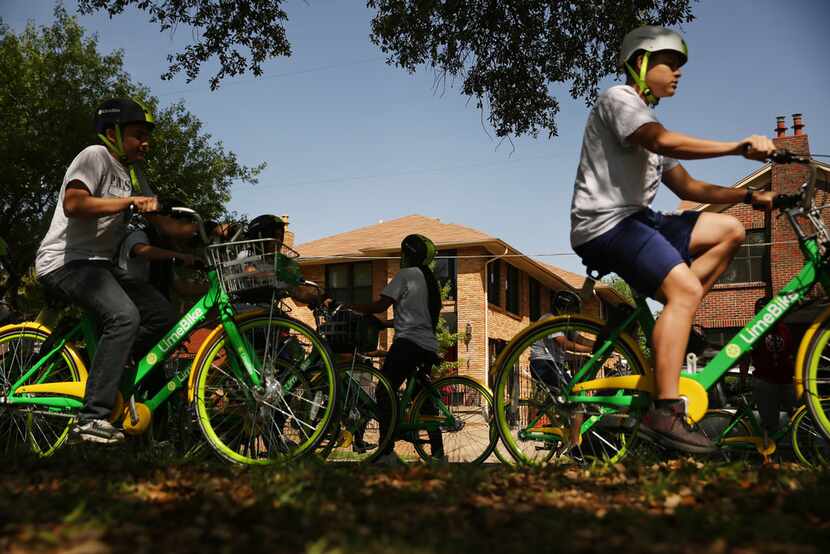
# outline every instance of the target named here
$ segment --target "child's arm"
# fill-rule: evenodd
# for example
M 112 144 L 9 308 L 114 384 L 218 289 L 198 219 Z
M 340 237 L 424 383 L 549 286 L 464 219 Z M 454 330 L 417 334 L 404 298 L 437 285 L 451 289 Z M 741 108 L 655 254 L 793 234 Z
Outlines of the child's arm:
M 147 244 L 140 243 L 134 246 L 131 251 L 131 255 L 144 258 L 153 261 L 181 261 L 185 265 L 189 267 L 193 266 L 197 258 L 190 254 L 178 252 L 160 248 Z
M 749 159 L 762 161 L 774 153 L 776 149 L 772 141 L 767 137 L 756 135 L 751 136 L 739 141 L 724 142 L 701 139 L 680 133 L 667 130 L 660 123 L 652 122 L 643 125 L 627 137 L 627 142 L 641 146 L 652 152 L 678 159 L 700 159 L 732 155 L 741 155 Z
M 361 313 L 368 314 L 373 314 L 386 312 L 390 306 L 394 305 L 394 300 L 388 296 L 381 295 L 376 301 L 370 304 L 348 304 L 344 306 Z
M 65 215 L 71 218 L 92 219 L 117 214 L 126 210 L 133 203 L 139 213 L 158 210 L 158 200 L 154 197 L 137 196 L 120 198 L 111 197 L 101 198 L 93 196 L 87 186 L 80 181 L 71 181 L 66 187 L 62 205 Z
M 702 203 L 723 204 L 733 204 L 743 202 L 747 195 L 747 189 L 741 189 L 722 187 L 694 179 L 688 174 L 683 166 L 678 165 L 663 173 L 662 180 L 677 196 L 684 200 Z M 774 191 L 754 191 L 752 195 L 752 204 L 762 206 L 769 210 L 772 206 L 772 202 L 776 195 Z

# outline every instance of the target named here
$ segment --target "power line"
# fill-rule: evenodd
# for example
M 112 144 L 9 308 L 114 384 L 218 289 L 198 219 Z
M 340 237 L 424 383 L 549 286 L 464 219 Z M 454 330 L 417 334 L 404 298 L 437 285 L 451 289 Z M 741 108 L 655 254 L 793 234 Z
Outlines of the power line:
M 347 67 L 364 64 L 385 59 L 385 57 L 375 57 L 353 61 L 315 67 L 307 69 L 267 75 L 223 83 L 222 87 L 226 87 L 253 83 L 269 79 L 281 78 Z M 197 94 L 211 92 L 217 92 L 209 89 L 183 89 L 174 91 L 165 92 L 155 95 L 160 97 L 171 96 L 181 94 Z

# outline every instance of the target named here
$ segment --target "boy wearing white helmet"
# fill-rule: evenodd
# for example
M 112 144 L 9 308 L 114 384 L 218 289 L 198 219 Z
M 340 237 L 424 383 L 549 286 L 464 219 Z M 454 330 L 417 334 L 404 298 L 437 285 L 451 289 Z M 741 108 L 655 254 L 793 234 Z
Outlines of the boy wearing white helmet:
M 590 272 L 601 274 L 615 272 L 640 293 L 665 303 L 652 337 L 655 353 L 657 397 L 654 408 L 644 417 L 640 430 L 665 446 L 688 452 L 706 453 L 715 449 L 712 443 L 698 431 L 686 425 L 684 406 L 678 395 L 679 376 L 694 315 L 702 299 L 728 265 L 746 235 L 743 225 L 734 217 L 720 213 L 686 212 L 668 215 L 649 209 L 661 181 L 681 199 L 700 203 L 731 204 L 743 202 L 770 209 L 774 193 L 754 192 L 709 184 L 692 178 L 677 160 L 739 155 L 755 160 L 764 160 L 776 150 L 770 138 L 755 135 L 738 141 L 716 141 L 700 139 L 664 128 L 651 108 L 661 99 L 675 95 L 689 53 L 685 41 L 676 31 L 647 25 L 630 31 L 623 40 L 618 63 L 627 75 L 627 83 L 604 90 L 591 110 L 585 130 L 571 208 L 571 244 Z

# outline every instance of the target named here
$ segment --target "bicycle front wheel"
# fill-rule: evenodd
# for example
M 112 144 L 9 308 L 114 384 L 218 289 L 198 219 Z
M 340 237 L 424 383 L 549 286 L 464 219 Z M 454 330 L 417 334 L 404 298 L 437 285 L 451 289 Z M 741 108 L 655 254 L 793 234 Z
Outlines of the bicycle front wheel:
M 799 371 L 803 378 L 804 396 L 804 401 L 812 416 L 818 430 L 826 439 L 830 440 L 830 344 L 830 320 L 823 322 L 821 329 L 813 336 L 808 347 L 803 366 Z
M 392 439 L 397 419 L 397 396 L 388 379 L 377 369 L 368 365 L 348 363 L 337 367 L 339 382 L 337 415 L 318 451 L 320 456 L 330 461 L 340 461 L 370 463 L 377 458 Z M 388 419 L 390 432 L 381 435 L 381 421 L 384 417 Z
M 195 396 L 196 414 L 202 432 L 213 449 L 226 460 L 246 464 L 279 464 L 286 463 L 312 451 L 322 439 L 334 413 L 336 398 L 336 375 L 329 351 L 313 330 L 301 322 L 285 318 L 256 318 L 239 324 L 239 331 L 250 352 L 254 353 L 259 365 L 256 369 L 261 384 L 255 387 L 225 333 L 221 333 L 209 348 L 197 371 Z
M 539 323 L 524 330 L 513 339 L 496 362 L 494 392 L 496 425 L 503 444 L 513 458 L 520 464 L 537 465 L 553 461 L 568 463 L 617 462 L 634 447 L 641 409 L 635 407 L 615 409 L 594 404 L 570 404 L 565 402 L 568 384 L 591 355 L 593 349 L 602 346 L 605 329 L 600 322 L 581 316 L 560 316 Z M 646 363 L 634 341 L 626 335 L 606 345 L 603 356 L 597 360 L 595 375 L 586 375 L 585 379 L 645 374 Z M 590 395 L 617 396 L 630 395 L 632 391 L 602 390 Z
M 50 456 L 64 443 L 75 420 L 75 413 L 43 405 L 12 404 L 4 402 L 0 404 L 0 451 L 9 456 L 27 450 L 41 457 Z M 14 392 L 12 388 L 40 359 L 42 355 L 47 354 L 44 344 L 50 335 L 44 328 L 30 322 L 6 327 L 0 337 L 0 397 L 5 399 Z M 80 381 L 80 371 L 75 357 L 65 347 L 58 351 L 20 385 L 26 385 Z
M 414 399 L 409 421 L 419 430 L 413 432 L 414 447 L 421 458 L 428 461 L 445 456 L 448 462 L 480 464 L 489 457 L 495 447 L 498 437 L 493 425 L 493 408 L 492 397 L 486 388 L 473 379 L 459 376 L 450 376 L 436 381 L 424 387 Z

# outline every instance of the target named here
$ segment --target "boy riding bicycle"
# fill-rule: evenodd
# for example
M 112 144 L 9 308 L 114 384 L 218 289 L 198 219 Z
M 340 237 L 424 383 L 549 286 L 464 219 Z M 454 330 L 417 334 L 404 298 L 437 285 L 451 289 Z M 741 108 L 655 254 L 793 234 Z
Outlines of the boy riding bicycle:
M 679 377 L 694 315 L 702 299 L 726 268 L 744 239 L 745 230 L 737 219 L 726 214 L 690 212 L 669 215 L 653 211 L 649 208 L 661 181 L 680 198 L 700 203 L 731 204 L 742 202 L 769 209 L 775 193 L 748 191 L 709 184 L 692 178 L 676 159 L 699 159 L 733 155 L 763 161 L 776 150 L 770 138 L 754 135 L 736 142 L 704 140 L 668 130 L 661 125 L 651 107 L 662 98 L 675 96 L 688 49 L 680 34 L 661 27 L 645 26 L 630 31 L 623 40 L 618 63 L 627 72 L 627 84 L 612 87 L 601 94 L 588 117 L 571 207 L 571 245 L 592 274 L 618 273 L 636 291 L 665 303 L 653 333 L 656 391 L 655 405 L 642 420 L 641 431 L 662 445 L 683 451 L 703 453 L 712 451 L 714 446 L 704 435 L 686 424 L 684 405 L 678 394 Z
M 401 244 L 401 270 L 383 290 L 378 300 L 371 304 L 348 306 L 356 311 L 366 313 L 385 313 L 390 306 L 394 306 L 394 319 L 395 337 L 384 363 L 383 372 L 388 379 L 394 391 L 398 390 L 403 382 L 414 375 L 419 368 L 424 367 L 428 370 L 439 361 L 438 344 L 435 333 L 442 305 L 438 281 L 429 266 L 434 259 L 436 251 L 434 243 L 426 237 L 412 234 L 404 238 Z M 444 450 L 440 431 L 428 431 L 432 457 L 436 460 L 444 460 Z M 394 452 L 394 441 L 390 441 L 377 463 L 390 465 L 401 462 Z M 379 412 L 382 416 L 388 414 L 390 408 L 382 405 L 386 400 L 386 396 L 378 393 Z M 380 430 L 382 438 L 391 431 L 389 420 L 381 419 Z
M 78 305 L 97 319 L 101 336 L 90 369 L 85 391 L 84 406 L 70 435 L 71 439 L 109 444 L 123 440 L 124 434 L 108 422 L 115 403 L 120 381 L 132 352 L 135 360 L 144 354 L 176 321 L 175 313 L 167 300 L 152 286 L 113 264 L 117 249 L 126 231 L 127 211 L 132 205 L 139 214 L 159 210 L 159 204 L 152 190 L 140 177 L 140 168 L 135 164 L 144 160 L 155 123 L 151 114 L 143 105 L 129 98 L 105 100 L 96 111 L 94 122 L 95 130 L 104 145 L 92 145 L 81 151 L 67 169 L 49 229 L 37 252 L 36 269 L 40 281 L 46 287 Z M 178 237 L 191 237 L 197 233 L 197 225 L 155 215 L 146 217 L 164 233 Z

